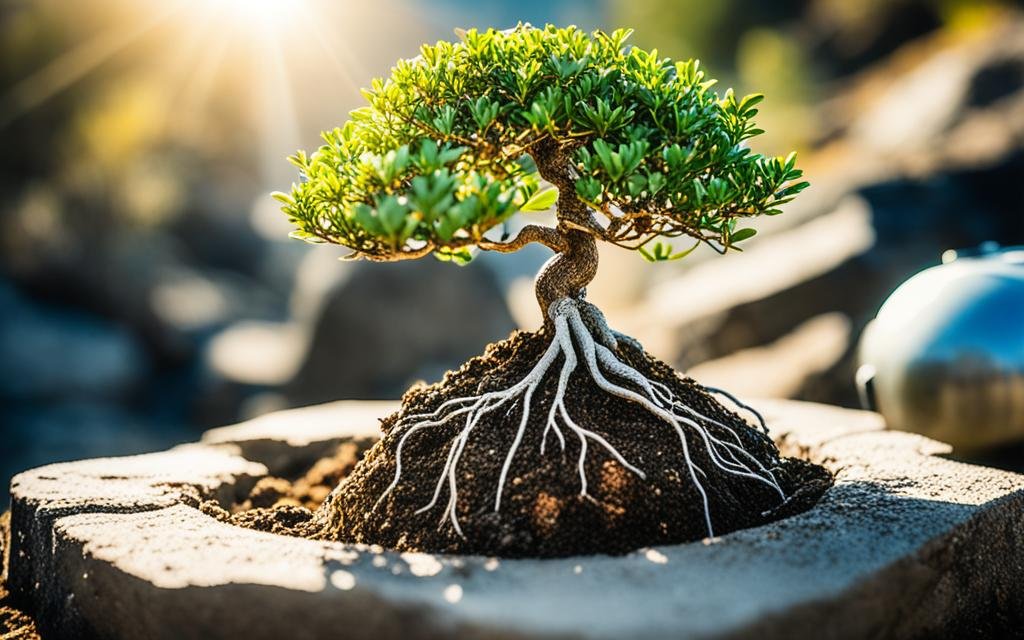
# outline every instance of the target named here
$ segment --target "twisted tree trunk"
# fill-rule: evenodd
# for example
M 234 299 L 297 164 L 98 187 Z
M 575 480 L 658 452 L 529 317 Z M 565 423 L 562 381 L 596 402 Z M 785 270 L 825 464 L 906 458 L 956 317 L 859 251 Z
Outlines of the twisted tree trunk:
M 552 304 L 564 298 L 581 299 L 586 287 L 596 275 L 599 259 L 596 241 L 590 230 L 595 224 L 592 214 L 586 204 L 577 197 L 575 190 L 576 173 L 566 150 L 553 140 L 545 140 L 538 144 L 531 153 L 542 177 L 556 187 L 560 193 L 556 204 L 557 231 L 563 238 L 566 249 L 552 257 L 541 269 L 535 281 L 535 292 L 547 328 L 551 328 L 550 308 Z

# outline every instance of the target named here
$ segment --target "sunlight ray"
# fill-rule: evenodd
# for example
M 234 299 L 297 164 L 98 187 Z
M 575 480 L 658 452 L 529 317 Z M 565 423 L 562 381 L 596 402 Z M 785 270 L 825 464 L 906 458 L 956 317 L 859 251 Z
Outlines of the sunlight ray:
M 290 172 L 284 173 L 281 169 L 280 157 L 288 157 L 301 143 L 300 126 L 292 95 L 292 81 L 283 57 L 282 45 L 276 37 L 268 36 L 264 41 L 263 54 L 267 57 L 263 62 L 267 68 L 268 74 L 252 74 L 259 77 L 258 97 L 260 104 L 260 129 L 263 177 L 272 183 L 282 183 L 290 177 Z
M 20 116 L 69 87 L 133 44 L 142 37 L 183 9 L 186 4 L 185 0 L 160 5 L 161 9 L 138 25 L 121 25 L 96 36 L 57 58 L 35 73 L 17 83 L 0 101 L 0 128 L 4 128 Z
M 230 32 L 221 35 L 214 44 L 207 47 L 203 52 L 192 59 L 193 64 L 187 69 L 183 69 L 183 73 L 187 71 L 187 77 L 183 79 L 178 95 L 173 98 L 184 109 L 200 109 L 205 106 L 213 92 L 218 75 L 222 69 L 224 60 L 235 42 L 235 34 Z
M 353 71 L 361 76 L 365 75 L 361 64 L 344 44 L 345 39 L 339 36 L 333 28 L 334 20 L 320 20 L 320 16 L 303 11 L 298 14 L 303 26 L 309 30 L 322 50 L 328 57 L 333 66 L 345 83 L 346 88 L 358 93 L 360 85 L 353 77 Z
M 167 52 L 168 67 L 173 78 L 170 83 L 178 87 L 185 87 L 193 82 L 196 72 L 204 70 L 203 60 L 207 59 L 213 51 L 219 51 L 225 48 L 230 36 L 231 30 L 217 29 L 226 16 L 224 7 L 215 7 L 199 11 L 193 11 L 196 16 L 188 20 L 188 28 L 184 36 Z

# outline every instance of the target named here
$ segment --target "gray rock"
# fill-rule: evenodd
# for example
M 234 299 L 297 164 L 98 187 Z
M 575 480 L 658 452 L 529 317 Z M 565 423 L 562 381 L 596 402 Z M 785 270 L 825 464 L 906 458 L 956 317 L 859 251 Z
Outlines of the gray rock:
M 19 472 L 45 464 L 100 456 L 127 455 L 158 451 L 195 438 L 198 431 L 174 422 L 163 422 L 131 412 L 116 404 L 84 400 L 50 400 L 45 402 L 7 402 L 0 409 L 0 422 L 3 426 L 3 444 L 0 453 L 0 478 L 6 479 Z M 0 486 L 0 510 L 8 505 L 8 486 Z
M 202 444 L 182 446 L 160 454 L 49 466 L 15 477 L 9 579 L 13 591 L 30 603 L 49 638 L 316 638 L 562 637 L 605 638 L 973 637 L 1017 630 L 1024 617 L 1024 547 L 1024 475 L 945 460 L 946 446 L 916 435 L 886 431 L 877 415 L 802 403 L 759 402 L 784 450 L 820 461 L 836 472 L 836 484 L 813 510 L 784 521 L 691 544 L 642 550 L 620 557 L 599 556 L 537 561 L 395 553 L 375 548 L 288 538 L 241 529 L 214 520 L 182 502 L 183 487 L 197 487 L 227 502 L 269 471 L 264 464 L 244 459 L 242 453 L 281 464 L 292 450 L 304 456 L 323 443 L 374 436 L 376 415 L 389 407 L 349 403 L 289 412 L 207 435 Z
M 391 398 L 400 395 L 415 380 L 438 380 L 445 371 L 460 366 L 465 360 L 482 352 L 487 343 L 503 338 L 515 327 L 495 278 L 483 265 L 473 264 L 463 268 L 430 259 L 389 264 L 361 263 L 354 265 L 346 278 L 325 295 L 304 362 L 285 392 L 295 406 L 346 398 Z

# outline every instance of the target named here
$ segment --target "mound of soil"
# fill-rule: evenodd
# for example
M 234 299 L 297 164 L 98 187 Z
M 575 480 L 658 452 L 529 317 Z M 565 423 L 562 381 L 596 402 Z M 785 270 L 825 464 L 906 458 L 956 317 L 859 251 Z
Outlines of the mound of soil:
M 314 538 L 379 545 L 397 550 L 520 557 L 550 557 L 600 553 L 624 553 L 641 547 L 699 540 L 707 535 L 702 499 L 686 470 L 681 444 L 674 429 L 639 406 L 600 390 L 582 365 L 572 374 L 565 404 L 576 423 L 601 435 L 647 475 L 643 480 L 618 463 L 606 450 L 590 442 L 585 464 L 589 495 L 582 496 L 578 465 L 580 442 L 567 432 L 565 452 L 549 432 L 546 453 L 540 454 L 542 434 L 557 384 L 557 367 L 553 367 L 534 394 L 528 427 L 513 460 L 499 513 L 493 510 L 500 471 L 522 416 L 522 401 L 487 414 L 468 439 L 458 469 L 457 515 L 465 537 L 461 537 L 443 516 L 448 497 L 447 484 L 435 508 L 417 515 L 416 511 L 429 503 L 443 470 L 451 443 L 464 425 L 458 418 L 446 425 L 422 429 L 410 437 L 402 449 L 402 479 L 383 501 L 377 502 L 395 476 L 395 448 L 406 429 L 395 428 L 402 415 L 431 412 L 448 399 L 510 388 L 532 370 L 551 340 L 542 332 L 517 332 L 433 385 L 415 387 L 405 394 L 401 411 L 382 421 L 383 438 L 371 448 L 310 520 L 305 509 L 279 513 L 283 520 L 295 520 L 293 531 Z M 784 501 L 766 484 L 722 472 L 711 461 L 699 435 L 686 432 L 691 458 L 707 475 L 700 478 L 708 496 L 715 535 L 774 521 L 810 508 L 833 482 L 827 470 L 798 459 L 782 458 L 770 439 L 697 385 L 639 349 L 623 344 L 616 355 L 650 379 L 662 382 L 693 409 L 733 429 L 747 451 L 773 472 L 788 498 Z M 708 431 L 720 439 L 732 438 L 719 427 L 707 423 Z M 263 527 L 284 532 L 289 526 Z

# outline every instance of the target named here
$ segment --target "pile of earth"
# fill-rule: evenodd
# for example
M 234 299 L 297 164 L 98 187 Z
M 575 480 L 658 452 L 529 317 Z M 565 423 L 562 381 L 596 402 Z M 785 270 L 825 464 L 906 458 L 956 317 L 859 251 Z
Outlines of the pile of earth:
M 549 372 L 535 395 L 528 424 L 511 464 L 501 510 L 493 510 L 502 463 L 515 438 L 523 409 L 517 403 L 485 416 L 465 443 L 458 471 L 457 513 L 463 535 L 449 523 L 442 505 L 448 501 L 447 483 L 433 509 L 420 510 L 434 498 L 453 442 L 464 425 L 458 419 L 417 433 L 402 446 L 402 479 L 388 492 L 396 473 L 396 449 L 405 430 L 400 423 L 402 416 L 431 413 L 447 400 L 511 387 L 528 373 L 549 343 L 546 333 L 516 332 L 435 384 L 415 387 L 405 394 L 401 410 L 382 421 L 383 437 L 359 459 L 355 445 L 346 446 L 294 480 L 263 478 L 244 501 L 228 510 L 207 502 L 204 511 L 234 524 L 276 533 L 382 546 L 396 550 L 523 557 L 551 557 L 598 553 L 624 553 L 644 546 L 685 543 L 707 537 L 703 498 L 688 472 L 679 437 L 672 428 L 633 402 L 602 392 L 583 369 L 572 374 L 565 403 L 575 421 L 597 432 L 646 473 L 643 479 L 623 466 L 609 451 L 592 442 L 582 467 L 590 487 L 581 492 L 580 443 L 567 435 L 564 450 L 549 432 L 546 454 L 539 453 L 558 376 Z M 824 468 L 797 459 L 781 457 L 773 441 L 698 385 L 636 347 L 622 344 L 618 355 L 644 375 L 669 387 L 675 396 L 709 419 L 700 421 L 713 438 L 734 440 L 773 475 L 786 497 L 784 501 L 765 483 L 725 472 L 709 456 L 703 439 L 693 431 L 686 434 L 689 454 L 700 473 L 716 535 L 763 524 L 799 513 L 813 506 L 833 481 Z

